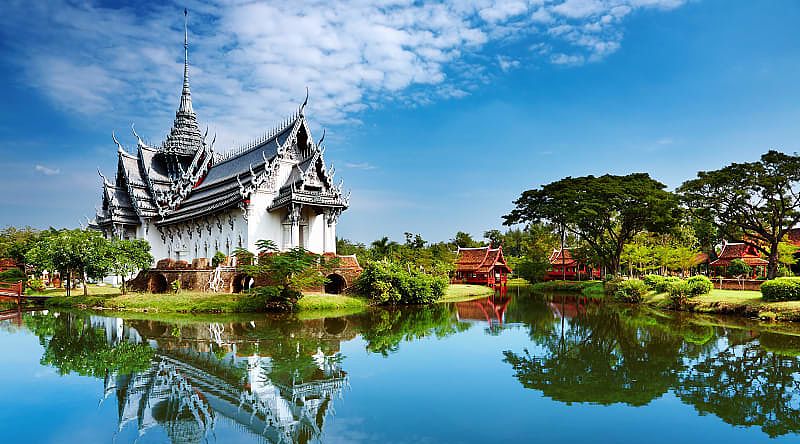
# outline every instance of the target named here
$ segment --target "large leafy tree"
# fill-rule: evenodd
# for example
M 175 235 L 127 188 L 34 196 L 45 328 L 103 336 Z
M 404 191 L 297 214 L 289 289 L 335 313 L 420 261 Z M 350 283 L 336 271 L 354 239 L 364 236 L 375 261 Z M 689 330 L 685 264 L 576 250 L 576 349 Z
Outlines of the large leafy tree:
M 608 175 L 601 176 L 568 177 L 532 190 L 525 191 L 515 202 L 516 208 L 503 218 L 506 226 L 520 223 L 543 222 L 556 227 L 558 231 L 572 233 L 589 248 L 591 255 L 615 273 L 619 270 L 620 260 L 624 247 L 636 234 L 645 230 L 655 233 L 668 231 L 679 220 L 678 197 L 665 189 L 665 185 L 653 179 L 647 173 L 636 173 L 624 176 Z
M 719 170 L 699 172 L 696 179 L 685 182 L 678 190 L 686 204 L 694 214 L 698 215 L 713 223 L 718 229 L 720 234 L 730 240 L 745 240 L 750 242 L 761 252 L 767 256 L 769 261 L 767 278 L 775 278 L 778 269 L 780 253 L 779 245 L 790 228 L 800 222 L 800 156 L 787 154 L 772 150 L 761 156 L 759 162 L 733 163 Z
M 126 240 L 128 239 L 116 239 L 111 242 L 107 251 L 107 264 L 109 269 L 122 278 L 122 294 L 126 294 L 126 276 L 127 276 L 139 270 L 149 267 L 153 261 L 153 257 L 150 253 L 150 246 L 148 242 L 142 239 Z

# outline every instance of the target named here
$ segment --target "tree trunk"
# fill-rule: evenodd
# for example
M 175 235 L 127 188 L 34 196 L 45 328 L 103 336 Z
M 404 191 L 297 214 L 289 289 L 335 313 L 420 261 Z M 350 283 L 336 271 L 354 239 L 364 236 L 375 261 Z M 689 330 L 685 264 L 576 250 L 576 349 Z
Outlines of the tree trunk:
M 770 246 L 769 262 L 768 264 L 767 279 L 774 279 L 777 275 L 779 252 L 779 242 L 773 242 Z
M 82 274 L 83 282 L 83 294 L 84 296 L 88 296 L 87 273 L 86 275 L 85 269 Z
M 66 296 L 71 296 L 71 270 L 67 270 L 66 277 Z
M 126 288 L 125 277 L 123 276 L 121 276 L 122 283 L 121 288 L 121 294 L 124 295 L 126 294 Z

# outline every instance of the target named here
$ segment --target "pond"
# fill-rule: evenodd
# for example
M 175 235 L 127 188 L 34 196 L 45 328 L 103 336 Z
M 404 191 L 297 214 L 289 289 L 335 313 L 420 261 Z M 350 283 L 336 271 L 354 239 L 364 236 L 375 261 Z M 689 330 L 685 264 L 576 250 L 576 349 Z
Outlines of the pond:
M 373 310 L 353 316 L 312 319 L 305 313 L 289 316 L 174 316 L 169 320 L 145 315 L 102 315 L 86 312 L 32 312 L 0 322 L 0 388 L 0 416 L 4 442 L 100 443 L 305 442 L 353 443 L 368 442 L 502 442 L 725 443 L 798 442 L 800 430 L 800 340 L 800 326 L 750 324 L 727 318 L 703 317 L 600 303 L 563 295 L 539 295 L 514 287 L 508 293 L 469 302 L 399 310 Z

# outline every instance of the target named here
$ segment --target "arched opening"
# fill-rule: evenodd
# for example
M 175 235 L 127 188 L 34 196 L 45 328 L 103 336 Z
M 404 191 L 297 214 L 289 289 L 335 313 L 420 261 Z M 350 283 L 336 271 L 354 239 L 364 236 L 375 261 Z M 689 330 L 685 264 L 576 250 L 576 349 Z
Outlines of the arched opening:
M 250 277 L 244 274 L 238 274 L 234 276 L 234 277 L 231 283 L 231 293 L 240 293 L 248 288 Z
M 340 294 L 346 287 L 346 282 L 344 278 L 340 275 L 336 273 L 332 273 L 326 277 L 327 281 L 324 288 L 325 293 L 332 294 Z
M 337 335 L 342 333 L 346 329 L 347 325 L 347 320 L 342 317 L 335 318 L 324 318 L 323 325 L 325 332 L 331 335 Z
M 148 291 L 152 293 L 166 293 L 168 289 L 168 283 L 166 278 L 163 274 L 159 273 L 151 273 L 148 279 Z

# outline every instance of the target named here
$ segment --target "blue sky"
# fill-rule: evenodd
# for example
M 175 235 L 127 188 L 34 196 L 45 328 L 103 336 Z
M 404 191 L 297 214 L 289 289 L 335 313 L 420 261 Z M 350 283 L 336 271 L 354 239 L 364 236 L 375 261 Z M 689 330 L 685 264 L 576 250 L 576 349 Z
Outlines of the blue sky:
M 326 128 L 326 156 L 352 193 L 351 207 L 340 219 L 339 236 L 367 242 L 386 234 L 399 240 L 407 230 L 433 241 L 450 239 L 458 229 L 477 235 L 496 227 L 521 191 L 567 176 L 646 171 L 672 188 L 701 170 L 753 159 L 770 148 L 800 152 L 800 3 L 795 1 L 679 0 L 539 0 L 494 2 L 486 0 L 439 3 L 355 1 L 346 4 L 317 2 L 287 4 L 219 1 L 214 3 L 54 2 L 9 2 L 0 18 L 0 173 L 0 225 L 75 226 L 99 204 L 100 184 L 97 168 L 112 176 L 117 158 L 111 130 L 129 147 L 135 146 L 130 123 L 148 140 L 159 143 L 171 124 L 181 90 L 183 6 L 189 7 L 191 82 L 197 118 L 216 135 L 218 152 L 255 138 L 296 109 L 310 86 L 309 115 L 317 138 Z

